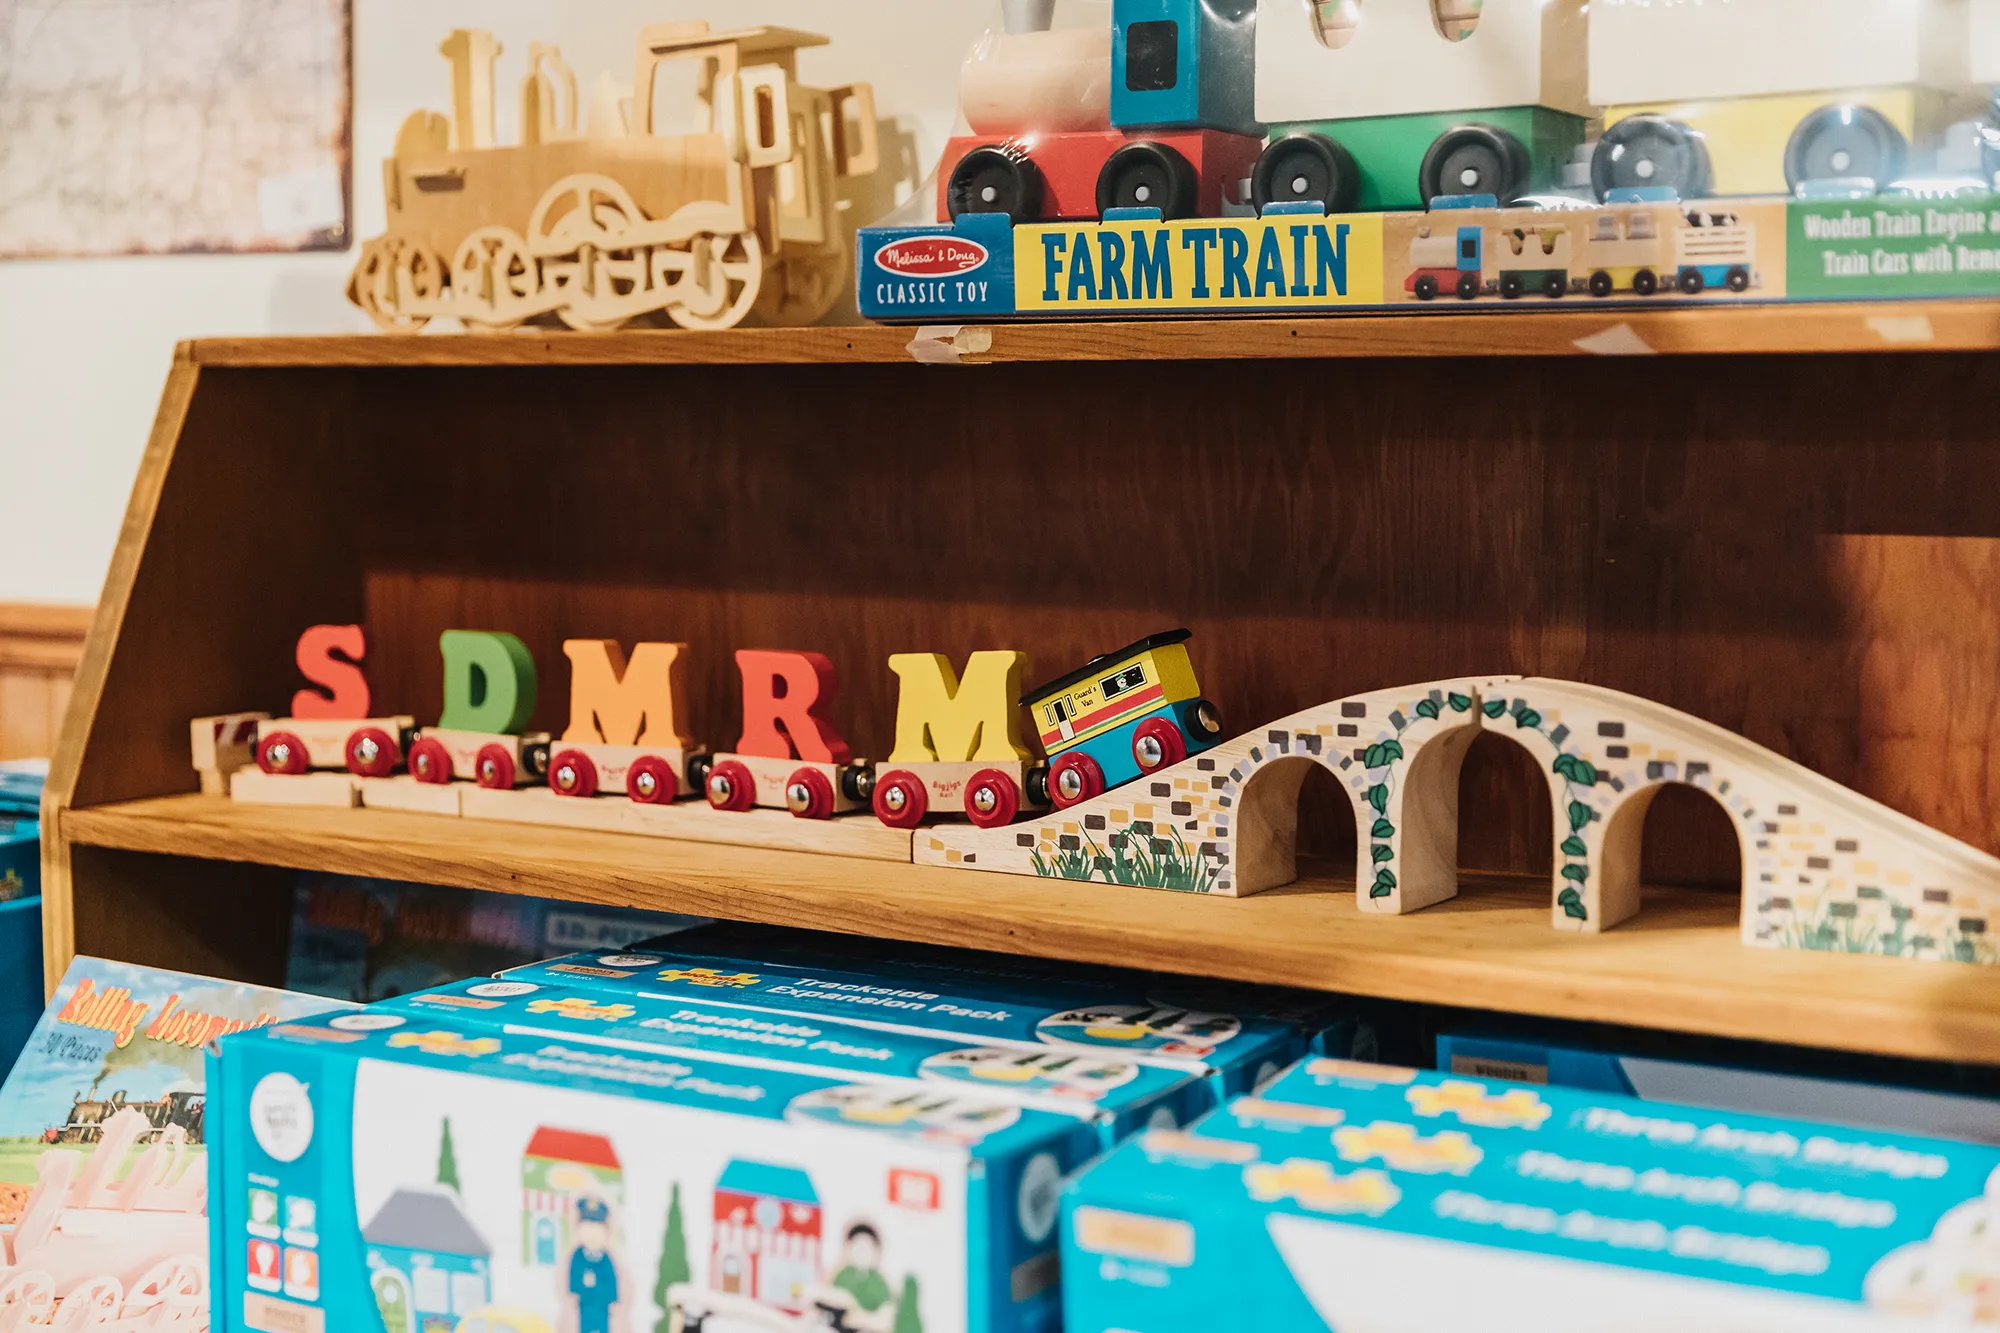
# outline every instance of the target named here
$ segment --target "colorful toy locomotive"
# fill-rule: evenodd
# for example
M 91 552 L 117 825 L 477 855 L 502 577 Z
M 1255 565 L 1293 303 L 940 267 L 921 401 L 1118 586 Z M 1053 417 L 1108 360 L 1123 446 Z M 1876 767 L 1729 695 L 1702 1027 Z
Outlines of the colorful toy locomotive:
M 568 640 L 563 647 L 572 667 L 570 725 L 559 740 L 522 729 L 534 710 L 538 682 L 533 656 L 513 634 L 451 630 L 440 637 L 446 691 L 438 726 L 418 729 L 413 718 L 367 719 L 368 690 L 359 670 L 365 644 L 357 626 L 319 626 L 302 636 L 297 662 L 308 679 L 331 694 L 300 691 L 289 719 L 256 718 L 257 738 L 251 757 L 266 775 L 293 776 L 343 768 L 356 779 L 387 779 L 406 757 L 410 777 L 427 786 L 463 781 L 499 791 L 545 782 L 560 797 L 623 795 L 639 805 L 663 805 L 697 792 L 716 810 L 783 809 L 808 820 L 869 808 L 891 828 L 914 828 L 932 814 L 962 814 L 979 828 L 1006 825 L 1030 807 L 1067 806 L 1207 749 L 1220 738 L 1220 715 L 1200 694 L 1181 630 L 1145 638 L 1023 696 L 1019 682 L 1028 658 L 1010 650 L 973 652 L 961 679 L 941 654 L 895 654 L 888 661 L 900 682 L 895 747 L 883 765 L 857 758 L 827 717 L 838 687 L 834 664 L 817 653 L 740 650 L 744 728 L 732 751 L 711 754 L 678 728 L 684 643 L 641 643 L 628 659 L 615 640 Z M 1023 742 L 1019 721 L 1024 707 L 1033 717 L 1051 765 Z
M 1071 806 L 1136 778 L 1176 763 L 1222 739 L 1219 713 L 1201 694 L 1184 645 L 1190 632 L 1177 630 L 1144 638 L 1025 694 L 1020 703 L 1030 710 L 1049 761 L 1048 795 L 1058 808 Z
M 1565 190 L 1605 200 L 1877 192 L 1901 178 L 1912 146 L 1975 110 L 1962 95 L 1983 74 L 1992 19 L 1948 0 L 1912 0 L 1889 13 L 1875 0 L 1771 0 L 1726 6 L 1617 4 L 1591 7 L 1582 0 L 1113 0 L 1111 33 L 1049 28 L 1052 3 L 1010 7 L 1008 31 L 982 39 L 961 70 L 961 105 L 973 134 L 950 141 L 939 167 L 939 220 L 1001 212 L 1016 222 L 1095 220 L 1113 209 L 1156 208 L 1163 220 L 1220 215 L 1226 207 L 1316 206 L 1323 213 L 1422 210 L 1441 200 L 1482 200 L 1503 205 Z M 1602 137 L 1586 138 L 1593 117 L 1601 117 Z

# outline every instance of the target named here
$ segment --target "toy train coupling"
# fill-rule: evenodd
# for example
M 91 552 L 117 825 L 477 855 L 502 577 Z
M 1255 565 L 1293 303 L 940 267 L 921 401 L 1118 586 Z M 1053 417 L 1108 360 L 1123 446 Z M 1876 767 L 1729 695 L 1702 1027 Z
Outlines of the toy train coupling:
M 690 755 L 686 761 L 685 772 L 688 790 L 700 794 L 705 794 L 708 790 L 710 772 L 714 764 L 714 755 L 704 751 Z
M 872 798 L 875 777 L 872 761 L 865 759 L 855 759 L 840 772 L 838 784 L 843 795 L 848 799 L 865 805 Z

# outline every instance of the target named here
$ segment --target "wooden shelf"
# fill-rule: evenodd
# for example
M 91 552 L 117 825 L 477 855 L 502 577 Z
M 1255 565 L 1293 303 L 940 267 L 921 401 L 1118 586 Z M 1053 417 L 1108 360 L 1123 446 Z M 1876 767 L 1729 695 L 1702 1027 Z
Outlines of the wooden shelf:
M 1393 314 L 1359 314 L 1318 318 L 966 324 L 956 341 L 965 363 L 1384 357 L 1980 351 L 2000 348 L 2000 300 L 1755 305 L 1672 309 L 1567 305 L 1562 308 L 1453 313 L 1446 307 Z M 632 331 L 598 334 L 533 330 L 507 335 L 414 335 L 208 339 L 190 343 L 188 355 L 198 365 L 221 368 L 563 366 L 727 364 L 910 363 L 915 327 L 854 326 L 718 332 Z
M 1598 937 L 1558 934 L 1547 927 L 1545 886 L 1516 877 L 1469 876 L 1459 899 L 1406 917 L 1358 913 L 1348 884 L 1316 874 L 1287 889 L 1237 900 L 578 831 L 450 820 L 384 811 L 280 808 L 181 795 L 63 812 L 62 838 L 84 846 L 415 880 L 1019 953 L 1281 983 L 1389 998 L 1910 1057 L 2000 1063 L 2000 972 L 1972 967 L 1751 949 L 1740 945 L 1731 898 L 1700 891 L 1653 891 L 1636 922 Z

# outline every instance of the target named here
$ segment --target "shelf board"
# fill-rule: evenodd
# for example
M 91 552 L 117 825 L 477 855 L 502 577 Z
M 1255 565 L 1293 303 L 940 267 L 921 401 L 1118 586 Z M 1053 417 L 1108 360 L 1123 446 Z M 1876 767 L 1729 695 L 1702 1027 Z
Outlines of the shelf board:
M 1930 1059 L 2000 1063 L 2000 969 L 1746 948 L 1739 943 L 1734 901 L 1714 893 L 1651 891 L 1637 920 L 1600 937 L 1559 933 L 1548 925 L 1545 884 L 1513 878 L 1469 876 L 1460 898 L 1403 918 L 1358 913 L 1349 882 L 1316 874 L 1288 888 L 1238 900 L 638 837 L 367 810 L 260 807 L 191 794 L 62 811 L 60 832 L 68 841 L 110 848 L 448 884 L 1076 960 L 1170 970 L 1449 1005 Z
M 1167 320 L 1072 323 L 966 323 L 956 339 L 964 363 L 1368 357 L 1813 353 L 1888 351 L 1980 351 L 2000 349 L 2000 300 L 1813 303 L 1667 308 L 1564 303 L 1561 308 L 1511 308 L 1464 314 L 1446 308 L 1291 319 Z M 437 334 L 203 339 L 187 344 L 182 354 L 203 367 L 537 366 L 837 363 L 910 363 L 913 327 L 855 326 L 701 332 L 637 330 L 592 334 L 534 329 L 505 334 Z

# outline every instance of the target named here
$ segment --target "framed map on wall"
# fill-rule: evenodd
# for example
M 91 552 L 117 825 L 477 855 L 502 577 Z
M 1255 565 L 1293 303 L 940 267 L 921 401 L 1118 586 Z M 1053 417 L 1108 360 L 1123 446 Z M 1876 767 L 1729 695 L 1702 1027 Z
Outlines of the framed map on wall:
M 350 24 L 348 0 L 0 0 L 0 258 L 157 253 L 346 249 L 350 227 Z

